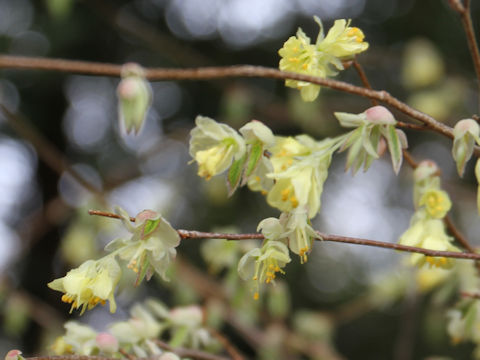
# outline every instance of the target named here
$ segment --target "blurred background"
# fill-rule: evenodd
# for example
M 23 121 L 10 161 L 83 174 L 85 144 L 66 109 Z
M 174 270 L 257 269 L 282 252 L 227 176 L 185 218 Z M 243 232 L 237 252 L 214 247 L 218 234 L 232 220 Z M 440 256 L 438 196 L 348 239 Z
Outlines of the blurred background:
M 196 175 L 196 164 L 188 165 L 188 138 L 196 114 L 205 115 L 238 128 L 253 118 L 263 121 L 278 135 L 308 134 L 318 139 L 342 133 L 333 111 L 361 113 L 372 104 L 366 99 L 325 89 L 314 103 L 303 103 L 297 91 L 286 88 L 282 82 L 266 79 L 235 79 L 152 83 L 154 99 L 141 135 L 124 137 L 119 130 L 115 90 L 119 79 L 38 71 L 0 70 L 0 102 L 9 112 L 0 111 L 0 351 L 21 348 L 28 356 L 45 354 L 66 319 L 78 318 L 46 284 L 87 259 L 101 257 L 103 245 L 123 233 L 119 221 L 89 217 L 89 208 L 108 210 L 119 204 L 133 216 L 145 208 L 160 211 L 177 228 L 253 232 L 261 219 L 279 214 L 267 206 L 262 196 L 243 189 L 229 199 L 222 175 L 207 182 Z M 460 20 L 444 0 L 146 0 L 126 1 L 96 0 L 0 0 L 0 53 L 114 63 L 136 62 L 151 67 L 189 67 L 244 64 L 278 67 L 278 50 L 299 26 L 314 40 L 319 32 L 312 15 L 320 16 L 327 30 L 337 18 L 348 18 L 364 32 L 371 48 L 358 57 L 374 89 L 385 89 L 396 97 L 450 125 L 477 112 L 477 85 Z M 276 288 L 286 303 L 261 306 L 249 302 L 235 305 L 241 317 L 275 340 L 279 335 L 273 330 L 285 329 L 330 348 L 331 353 L 319 359 L 413 359 L 468 358 L 472 348 L 468 343 L 453 347 L 445 331 L 445 309 L 430 305 L 430 292 L 420 294 L 411 286 L 412 278 L 402 267 L 402 254 L 379 249 L 332 243 L 316 243 L 307 265 L 301 266 L 295 258 L 288 266 L 284 282 Z M 412 170 L 405 164 L 397 178 L 393 173 L 388 155 L 374 163 L 370 171 L 352 176 L 343 172 L 345 157 L 338 153 L 333 162 L 323 195 L 321 212 L 313 224 L 321 232 L 395 242 L 409 224 L 412 213 Z M 216 299 L 194 287 L 189 271 L 203 275 L 219 287 L 225 286 L 225 272 L 208 271 L 201 241 L 184 241 L 179 248 L 183 266 L 169 284 L 154 280 L 133 290 L 131 277 L 123 281 L 118 293 L 119 309 L 115 315 L 100 307 L 78 319 L 97 327 L 127 316 L 130 305 L 152 295 L 169 305 L 198 303 L 206 306 Z M 455 204 L 450 215 L 475 246 L 480 229 L 475 200 L 476 183 L 470 163 L 463 179 L 459 179 L 450 152 L 451 142 L 437 134 L 407 131 L 411 154 L 417 160 L 432 159 L 441 166 L 443 184 Z M 227 324 L 222 329 L 248 357 L 275 358 L 268 350 L 260 351 Z M 361 85 L 353 67 L 336 78 Z M 480 6 L 473 1 L 472 17 L 476 23 L 480 15 Z M 410 121 L 395 111 L 398 120 Z M 90 184 L 80 184 L 78 176 Z

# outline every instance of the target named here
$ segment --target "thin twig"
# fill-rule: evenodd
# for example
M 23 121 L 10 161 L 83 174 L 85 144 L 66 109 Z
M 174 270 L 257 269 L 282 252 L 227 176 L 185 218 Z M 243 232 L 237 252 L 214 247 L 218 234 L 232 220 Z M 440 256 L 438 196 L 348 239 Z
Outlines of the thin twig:
M 244 360 L 244 357 L 237 348 L 233 345 L 229 339 L 214 329 L 209 329 L 209 331 L 223 346 L 230 356 L 231 356 L 232 360 Z
M 365 88 L 372 90 L 374 90 L 373 89 L 370 83 L 362 66 L 358 63 L 356 59 L 353 61 L 353 65 L 363 84 Z M 378 104 L 377 100 L 373 99 L 371 99 L 371 102 L 373 106 L 379 105 Z
M 203 360 L 229 360 L 229 358 L 208 353 L 198 350 L 175 347 L 170 346 L 169 344 L 158 339 L 153 340 L 159 347 L 163 349 L 174 353 L 181 357 L 189 357 L 194 359 Z
M 289 79 L 308 82 L 341 91 L 377 100 L 389 105 L 409 116 L 422 122 L 431 129 L 453 140 L 453 129 L 439 122 L 432 117 L 413 108 L 384 91 L 377 91 L 354 85 L 341 81 L 296 73 L 286 72 L 271 68 L 247 65 L 238 65 L 240 66 L 220 67 L 188 68 L 184 69 L 145 68 L 146 77 L 151 80 L 189 80 L 216 79 L 232 77 L 258 77 L 278 79 Z M 45 70 L 94 75 L 114 76 L 119 77 L 123 66 L 113 64 L 41 58 L 16 56 L 0 56 L 0 68 Z M 480 150 L 476 149 L 476 154 L 480 156 Z
M 470 0 L 465 0 L 463 4 L 460 0 L 449 0 L 450 6 L 459 14 L 461 19 L 462 25 L 464 29 L 469 50 L 471 55 L 477 79 L 479 90 L 479 101 L 478 105 L 480 111 L 480 53 L 471 16 L 470 5 Z
M 418 253 L 432 257 L 442 257 L 462 259 L 480 260 L 480 254 L 472 253 L 455 252 L 447 251 L 439 251 L 404 245 L 379 241 L 359 238 L 355 238 L 336 235 L 326 234 L 317 231 L 318 237 L 316 240 L 324 241 L 345 243 L 384 248 L 405 252 Z M 235 234 L 208 232 L 195 231 L 178 229 L 177 231 L 182 239 L 201 239 L 208 238 L 234 240 L 265 239 L 263 235 L 258 233 Z M 95 210 L 89 210 L 89 214 L 92 215 L 103 216 L 112 218 L 121 219 L 119 215 L 107 212 Z M 131 222 L 135 220 L 134 218 L 130 218 Z
M 40 158 L 52 169 L 59 175 L 61 175 L 66 172 L 70 174 L 78 183 L 101 199 L 103 199 L 103 195 L 99 189 L 88 181 L 69 164 L 63 154 L 52 144 L 45 138 L 20 115 L 11 112 L 2 104 L 0 104 L 0 108 L 7 118 L 9 124 L 19 135 L 32 144 Z

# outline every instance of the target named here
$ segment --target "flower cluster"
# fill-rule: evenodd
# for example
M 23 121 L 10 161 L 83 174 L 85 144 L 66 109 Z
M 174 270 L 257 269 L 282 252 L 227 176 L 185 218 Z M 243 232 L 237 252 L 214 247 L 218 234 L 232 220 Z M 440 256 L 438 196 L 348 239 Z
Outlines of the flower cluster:
M 115 256 L 128 262 L 127 267 L 132 269 L 137 275 L 137 286 L 145 277 L 148 281 L 155 271 L 165 280 L 168 280 L 166 276 L 167 269 L 176 254 L 175 247 L 179 245 L 180 241 L 179 235 L 161 215 L 151 210 L 144 210 L 136 216 L 134 225 L 131 224 L 129 216 L 119 207 L 117 211 L 122 217 L 123 222 L 132 235 L 129 239 L 115 239 L 106 246 L 106 250 L 113 252 L 98 260 L 88 260 L 77 268 L 71 270 L 63 277 L 50 282 L 48 286 L 53 289 L 64 293 L 61 301 L 72 304 L 71 310 L 81 308 L 81 313 L 100 304 L 104 305 L 108 299 L 110 306 L 110 311 L 115 313 L 116 307 L 114 293 L 121 276 L 121 270 Z
M 342 60 L 346 60 L 350 59 L 355 55 L 368 49 L 368 43 L 364 42 L 364 35 L 362 31 L 355 27 L 350 27 L 350 22 L 343 19 L 335 21 L 334 25 L 328 32 L 326 36 L 324 36 L 322 23 L 317 17 L 313 17 L 320 26 L 320 31 L 315 44 L 312 44 L 310 38 L 299 28 L 296 35 L 289 38 L 278 52 L 281 57 L 279 65 L 280 70 L 321 77 L 332 76 L 336 75 L 338 70 L 343 70 Z M 320 86 L 304 81 L 290 80 L 286 80 L 285 86 L 301 90 L 301 96 L 304 101 L 312 101 L 316 99 L 320 90 Z
M 246 185 L 252 190 L 261 192 L 269 205 L 283 212 L 278 219 L 269 218 L 259 224 L 266 239 L 262 247 L 250 250 L 240 261 L 238 270 L 242 277 L 246 279 L 252 278 L 256 280 L 255 293 L 259 294 L 259 283 L 272 283 L 277 273 L 290 261 L 289 251 L 299 255 L 301 263 L 306 263 L 314 241 L 318 236 L 311 226 L 310 220 L 318 214 L 321 204 L 321 197 L 333 154 L 337 149 L 345 150 L 350 147 L 347 163 L 347 167 L 353 166 L 355 172 L 363 163 L 366 170 L 373 160 L 379 157 L 382 141 L 387 144 L 392 156 L 394 170 L 398 173 L 402 160 L 402 148 L 406 147 L 406 138 L 404 133 L 395 129 L 396 122 L 391 113 L 384 107 L 376 106 L 360 114 L 335 113 L 342 125 L 348 127 L 356 127 L 352 131 L 334 138 L 328 138 L 317 141 L 306 135 L 291 137 L 274 136 L 268 127 L 255 119 L 245 125 L 238 132 L 224 124 L 218 124 L 214 120 L 204 117 L 197 117 L 196 121 L 197 127 L 191 131 L 190 153 L 198 165 L 199 175 L 208 178 L 227 171 L 227 184 L 232 194 L 239 186 Z M 426 207 L 435 213 L 440 211 L 430 198 L 425 198 Z M 222 249 L 222 254 L 227 254 L 226 250 Z
M 207 348 L 212 349 L 212 345 L 216 345 L 210 334 L 203 326 L 203 314 L 201 308 L 194 306 L 179 307 L 171 310 L 158 301 L 149 298 L 144 305 L 134 305 L 130 312 L 132 317 L 124 321 L 119 321 L 109 325 L 106 331 L 98 332 L 89 326 L 74 321 L 70 321 L 65 324 L 66 333 L 56 339 L 51 348 L 55 355 L 68 355 L 73 354 L 91 356 L 100 356 L 116 358 L 121 356 L 120 350 L 132 356 L 145 358 L 153 355 L 161 360 L 175 359 L 180 360 L 178 356 L 170 352 L 166 352 L 159 347 L 156 341 L 169 333 L 169 346 L 174 347 L 184 347 L 194 349 Z
M 433 250 L 448 251 L 459 251 L 459 249 L 452 244 L 452 238 L 445 233 L 445 226 L 442 220 L 451 208 L 451 202 L 447 193 L 440 189 L 440 180 L 438 176 L 438 169 L 433 162 L 427 161 L 419 164 L 414 174 L 415 181 L 414 196 L 414 202 L 416 211 L 412 218 L 410 227 L 404 232 L 400 238 L 399 243 L 403 245 L 420 247 Z M 426 263 L 436 267 L 449 268 L 453 266 L 454 262 L 451 258 L 437 257 L 430 257 L 418 253 L 410 255 L 410 264 L 421 266 Z

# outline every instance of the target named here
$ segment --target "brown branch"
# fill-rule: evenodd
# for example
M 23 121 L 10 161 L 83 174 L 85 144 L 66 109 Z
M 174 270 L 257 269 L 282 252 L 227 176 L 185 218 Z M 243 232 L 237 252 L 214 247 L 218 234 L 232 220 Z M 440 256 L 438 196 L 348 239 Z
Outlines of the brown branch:
M 447 251 L 439 251 L 404 245 L 379 241 L 359 238 L 355 238 L 336 235 L 326 234 L 316 231 L 319 237 L 315 240 L 324 241 L 345 243 L 384 248 L 405 252 L 418 253 L 432 257 L 442 257 L 462 259 L 480 260 L 480 254 L 472 253 L 455 252 Z M 263 235 L 258 233 L 240 234 L 234 234 L 207 232 L 184 230 L 178 229 L 177 231 L 182 239 L 199 239 L 208 238 L 234 240 L 265 239 Z M 89 210 L 90 215 L 104 216 L 112 218 L 121 219 L 119 215 L 102 211 L 94 210 Z M 129 219 L 134 222 L 134 217 Z
M 365 88 L 372 90 L 374 90 L 373 89 L 370 83 L 362 66 L 358 63 L 356 59 L 353 61 L 353 65 L 363 84 Z M 373 106 L 379 105 L 378 104 L 377 100 L 373 99 L 371 99 L 371 102 Z
M 377 91 L 357 86 L 341 81 L 296 73 L 286 72 L 271 68 L 247 65 L 238 65 L 240 66 L 220 67 L 188 68 L 184 69 L 146 68 L 145 73 L 147 78 L 151 80 L 193 80 L 216 79 L 232 77 L 259 77 L 285 80 L 289 79 L 308 82 L 341 91 L 380 101 L 393 107 L 407 115 L 422 122 L 431 129 L 445 136 L 453 139 L 453 129 L 439 122 L 432 117 L 413 108 L 402 102 L 385 91 Z M 94 75 L 115 76 L 120 76 L 122 65 L 54 59 L 16 56 L 0 56 L 0 68 L 45 70 Z M 480 154 L 480 150 L 476 148 L 476 154 Z
M 466 238 L 455 225 L 452 220 L 450 216 L 447 215 L 444 219 L 444 222 L 447 227 L 447 228 L 453 236 L 458 242 L 462 246 L 467 250 L 472 253 L 476 252 L 474 247 L 470 244 Z
M 175 348 L 164 342 L 160 340 L 156 339 L 154 341 L 159 347 L 163 349 L 174 353 L 181 357 L 189 357 L 194 359 L 203 360 L 229 360 L 228 358 L 208 353 L 198 350 L 182 348 L 179 347 Z
M 471 16 L 470 5 L 470 0 L 465 0 L 463 4 L 460 0 L 449 0 L 450 5 L 460 16 L 461 21 L 464 29 L 469 50 L 471 55 L 477 79 L 479 90 L 479 103 L 478 105 L 480 109 L 480 53 Z
M 209 329 L 209 331 L 222 345 L 229 354 L 231 356 L 232 360 L 244 360 L 244 357 L 236 347 L 232 344 L 230 340 L 219 332 L 214 329 Z

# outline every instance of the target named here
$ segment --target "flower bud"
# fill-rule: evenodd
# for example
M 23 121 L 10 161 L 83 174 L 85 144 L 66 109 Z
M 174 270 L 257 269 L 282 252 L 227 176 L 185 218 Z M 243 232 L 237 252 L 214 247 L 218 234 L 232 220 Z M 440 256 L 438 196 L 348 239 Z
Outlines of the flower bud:
M 420 163 L 414 172 L 414 178 L 415 182 L 419 182 L 425 180 L 430 177 L 435 176 L 439 174 L 439 169 L 435 162 L 428 160 L 427 160 L 420 162 Z
M 457 166 L 457 170 L 460 176 L 463 175 L 466 163 L 471 157 L 473 153 L 475 142 L 480 143 L 479 135 L 480 133 L 480 127 L 474 120 L 470 119 L 465 119 L 458 122 L 455 126 L 453 131 L 454 139 L 452 150 L 452 155 L 455 161 Z
M 104 332 L 97 334 L 95 341 L 97 346 L 101 352 L 105 353 L 109 353 L 109 354 L 117 352 L 119 344 L 117 339 L 112 335 L 108 333 Z
M 261 122 L 257 120 L 253 120 L 243 126 L 239 131 L 243 136 L 247 143 L 250 143 L 255 141 L 259 141 L 268 147 L 272 145 L 275 141 L 274 135 L 270 129 L 265 125 Z
M 386 108 L 382 106 L 375 106 L 366 110 L 364 114 L 365 114 L 366 120 L 371 123 L 381 125 L 395 125 L 396 121 L 391 112 Z
M 152 100 L 152 91 L 150 86 L 145 77 L 143 69 L 137 64 L 130 63 L 124 65 L 122 69 L 122 79 L 117 88 L 117 94 L 119 101 L 118 109 L 119 113 L 120 126 L 125 133 L 131 133 L 138 134 L 144 123 L 147 112 Z
M 15 350 L 10 350 L 7 354 L 6 353 L 5 360 L 24 360 L 24 357 L 20 355 L 23 353 L 19 350 L 13 349 Z

